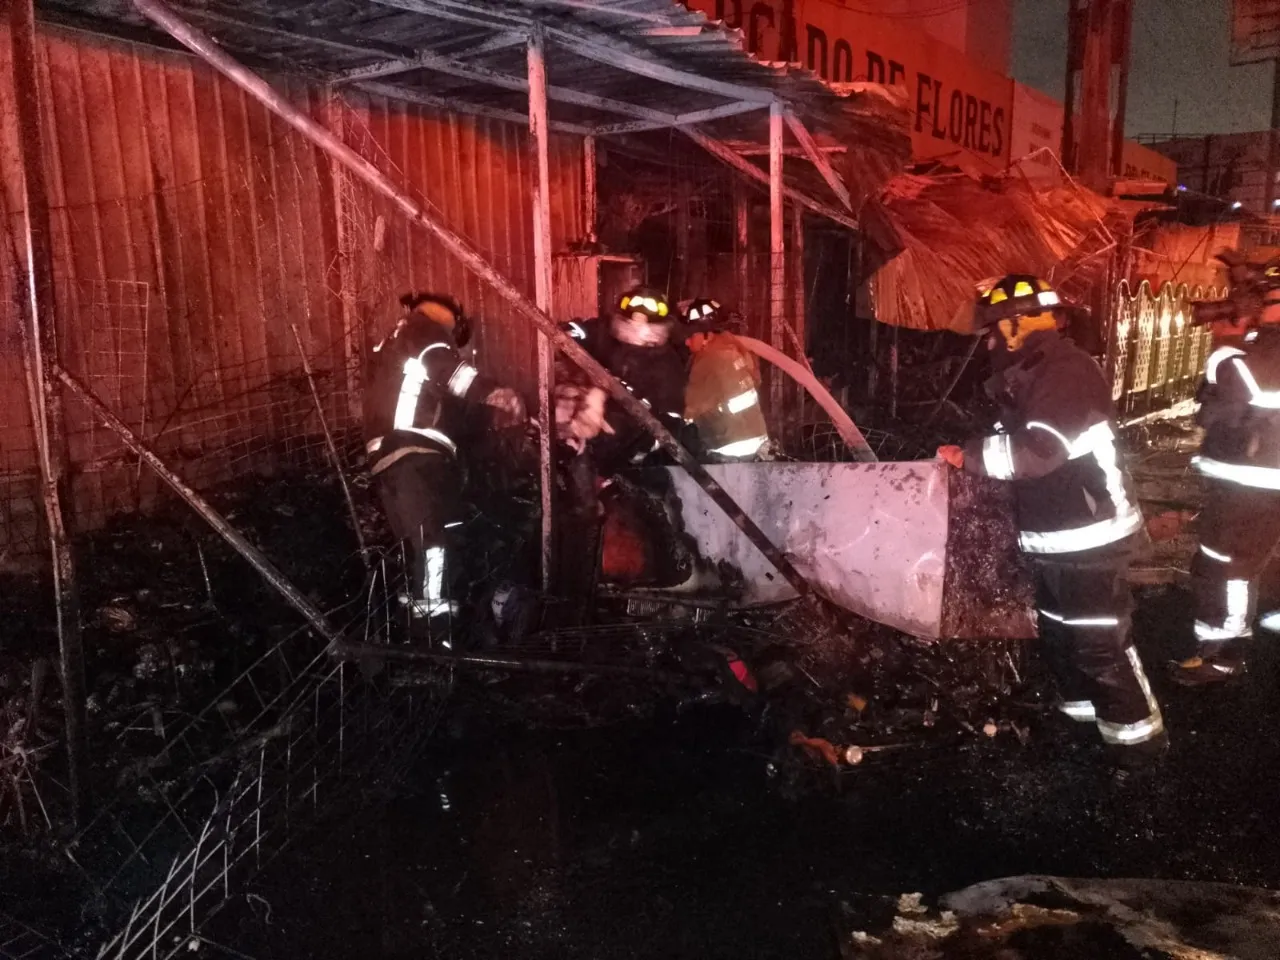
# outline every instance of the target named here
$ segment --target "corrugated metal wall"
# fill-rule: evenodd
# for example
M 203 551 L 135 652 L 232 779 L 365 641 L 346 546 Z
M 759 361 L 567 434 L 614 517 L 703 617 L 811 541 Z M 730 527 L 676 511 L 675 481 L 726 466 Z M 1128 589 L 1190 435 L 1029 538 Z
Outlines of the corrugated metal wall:
M 534 380 L 534 334 L 433 241 L 344 175 L 335 176 L 326 158 L 237 88 L 189 57 L 78 33 L 44 29 L 40 62 L 62 360 L 201 488 L 319 452 L 320 429 L 291 328 L 295 325 L 318 373 L 327 417 L 336 429 L 356 421 L 360 356 L 394 322 L 399 294 L 411 289 L 452 291 L 480 319 L 479 365 L 528 391 Z M 294 80 L 277 80 L 278 87 L 342 130 L 349 143 L 435 207 L 521 288 L 532 293 L 532 233 L 527 130 L 498 122 L 437 113 L 385 100 L 354 97 L 328 105 L 321 91 Z M 5 285 L 0 347 L 0 558 L 33 548 L 36 519 L 33 443 L 24 388 L 14 285 L 22 275 L 10 234 L 0 255 L 0 278 Z M 67 416 L 75 478 L 69 511 L 76 530 L 92 528 L 111 512 L 152 503 L 158 484 L 71 400 Z M 575 139 L 552 142 L 553 249 L 582 235 L 581 150 Z M 0 33 L 0 167 L 6 222 L 18 207 L 19 158 L 7 34 Z

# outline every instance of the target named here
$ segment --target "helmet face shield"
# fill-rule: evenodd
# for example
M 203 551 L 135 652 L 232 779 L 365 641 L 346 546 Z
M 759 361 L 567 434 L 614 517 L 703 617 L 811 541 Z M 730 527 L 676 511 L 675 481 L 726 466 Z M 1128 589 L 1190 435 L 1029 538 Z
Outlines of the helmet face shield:
M 654 347 L 665 345 L 669 340 L 671 333 L 671 324 L 664 322 L 657 322 L 640 312 L 616 316 L 611 323 L 611 330 L 615 338 L 619 341 L 633 346 Z

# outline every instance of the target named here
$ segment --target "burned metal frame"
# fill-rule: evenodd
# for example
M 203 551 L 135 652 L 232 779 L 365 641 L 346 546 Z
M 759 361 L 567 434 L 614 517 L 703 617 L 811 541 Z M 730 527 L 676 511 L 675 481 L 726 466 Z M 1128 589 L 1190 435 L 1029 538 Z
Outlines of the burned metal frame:
M 547 19 L 543 4 L 520 3 L 518 9 L 479 6 L 454 0 L 374 0 L 382 6 L 492 31 L 451 55 L 405 50 L 377 40 L 347 38 L 312 27 L 288 24 L 254 12 L 188 9 L 191 17 L 374 59 L 374 64 L 347 70 L 329 81 L 443 109 L 476 113 L 530 125 L 535 155 L 537 207 L 547 206 L 546 137 L 553 130 L 593 139 L 667 128 L 677 129 L 744 176 L 770 187 L 773 329 L 777 340 L 786 267 L 781 198 L 847 227 L 857 228 L 856 219 L 784 184 L 780 119 L 847 210 L 850 193 L 793 109 L 772 89 L 722 80 L 671 64 L 644 48 L 644 37 L 694 37 L 707 29 L 704 25 L 672 26 L 665 15 L 585 0 L 556 0 L 565 11 L 593 12 L 598 23 Z M 24 228 L 31 273 L 26 307 L 25 350 L 54 571 L 73 790 L 81 819 L 88 810 L 87 786 L 81 782 L 84 765 L 83 666 L 73 563 L 58 488 L 64 474 L 61 402 L 53 328 L 44 318 L 51 315 L 47 213 L 40 167 L 41 142 L 34 68 L 34 14 L 30 0 L 17 0 L 9 6 L 14 38 L 13 69 L 25 172 L 23 185 L 29 196 Z M 332 138 L 316 139 L 323 126 L 297 123 L 278 108 L 284 100 L 263 95 L 264 85 L 246 88 L 325 150 L 335 171 L 350 171 L 390 199 L 411 219 L 430 230 L 539 329 L 539 418 L 542 424 L 541 475 L 544 494 L 543 581 L 549 584 L 551 531 L 551 346 L 561 350 L 644 425 L 742 527 L 790 583 L 803 590 L 803 578 L 656 419 L 572 341 L 559 335 L 547 314 L 551 304 L 546 216 L 535 217 L 536 307 L 464 242 L 436 221 L 371 167 L 360 170 L 360 157 Z M 543 51 L 552 43 L 598 63 L 704 95 L 695 110 L 662 110 L 547 82 Z M 530 94 L 528 115 L 458 98 L 440 98 L 408 86 L 373 81 L 416 70 L 434 70 L 485 85 Z M 763 110 L 770 110 L 770 172 L 767 176 L 744 156 L 696 125 Z M 467 61 L 523 44 L 529 49 L 528 74 L 523 78 Z M 600 112 L 610 119 L 590 124 L 558 122 L 549 116 L 548 102 L 564 103 Z M 620 41 L 598 22 L 601 17 L 627 24 L 627 39 Z M 161 5 L 147 0 L 135 4 L 154 21 Z M 344 293 L 344 327 L 353 324 L 353 306 Z M 724 103 L 705 107 L 707 95 L 726 98 Z M 179 36 L 181 42 L 209 60 L 209 56 Z M 300 607 L 323 634 L 328 629 Z M 350 269 L 340 256 L 340 270 Z
M 184 21 L 159 0 L 133 0 L 136 9 L 256 99 L 327 154 L 342 163 L 374 190 L 389 199 L 408 220 L 431 233 L 468 269 L 488 284 L 581 370 L 597 386 L 606 391 L 698 483 L 799 594 L 809 592 L 806 579 L 694 457 L 676 439 L 650 410 L 525 295 L 475 248 L 393 184 L 380 170 L 290 103 L 269 84 L 224 52 L 214 41 Z M 552 431 L 553 424 L 543 422 L 544 437 Z
M 28 390 L 51 554 L 70 781 L 75 821 L 82 826 L 89 813 L 91 801 L 88 768 L 85 671 L 79 599 L 70 540 L 62 512 L 62 497 L 67 478 L 67 445 L 61 395 L 56 382 L 57 337 L 54 322 L 53 252 L 41 122 L 33 0 L 10 0 L 9 11 L 13 77 L 23 173 L 21 188 L 25 196 L 18 227 L 29 270 L 21 305 L 24 313 L 22 333 Z

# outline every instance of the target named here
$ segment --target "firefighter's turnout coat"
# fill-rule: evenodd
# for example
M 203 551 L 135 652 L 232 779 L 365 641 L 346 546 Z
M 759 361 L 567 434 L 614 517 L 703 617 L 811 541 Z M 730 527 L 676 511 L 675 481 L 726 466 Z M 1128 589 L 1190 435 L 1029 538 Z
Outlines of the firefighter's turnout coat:
M 1033 333 L 987 386 L 1001 409 L 995 432 L 972 440 L 965 448 L 965 470 L 1012 483 L 1021 550 L 1035 563 L 1041 633 L 1060 679 L 1065 701 L 1061 708 L 1075 719 L 1096 723 L 1105 741 L 1123 746 L 1140 744 L 1163 735 L 1163 721 L 1135 647 L 1129 642 L 1130 597 L 1125 576 L 1132 547 L 1145 537 L 1143 518 L 1119 450 L 1110 388 L 1094 359 L 1074 344 L 1050 330 Z

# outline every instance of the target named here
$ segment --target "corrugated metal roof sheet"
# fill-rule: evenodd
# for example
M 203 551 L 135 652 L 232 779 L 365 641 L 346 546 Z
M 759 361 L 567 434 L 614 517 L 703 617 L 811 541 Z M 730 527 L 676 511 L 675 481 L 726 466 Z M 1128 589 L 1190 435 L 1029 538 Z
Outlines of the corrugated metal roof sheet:
M 358 0 L 196 0 L 173 8 L 213 35 L 232 53 L 257 66 L 339 82 L 377 81 L 379 92 L 497 116 L 526 112 L 524 35 L 536 28 L 546 35 L 552 121 L 580 133 L 621 123 L 670 125 L 676 118 L 750 101 L 784 100 L 815 132 L 855 147 L 854 158 L 872 159 L 863 174 L 877 177 L 906 163 L 910 149 L 905 104 L 884 89 L 865 85 L 835 85 L 796 65 L 762 62 L 745 52 L 743 34 L 667 0 Z M 143 19 L 127 0 L 47 0 L 40 9 L 55 18 L 86 19 L 107 29 L 147 29 Z M 711 121 L 714 130 L 739 138 L 762 139 L 766 128 L 763 109 Z

